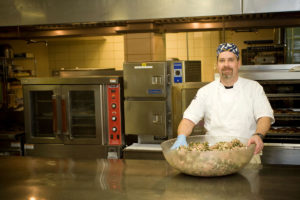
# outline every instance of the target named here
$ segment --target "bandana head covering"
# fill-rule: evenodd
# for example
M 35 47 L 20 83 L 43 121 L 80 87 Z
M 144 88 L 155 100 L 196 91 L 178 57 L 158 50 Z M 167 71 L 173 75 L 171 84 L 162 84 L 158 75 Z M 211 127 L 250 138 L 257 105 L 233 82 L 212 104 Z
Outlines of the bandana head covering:
M 238 48 L 235 44 L 231 43 L 223 43 L 219 45 L 216 52 L 217 52 L 217 59 L 219 55 L 219 54 L 225 51 L 227 51 L 231 52 L 235 54 L 238 59 L 239 57 L 239 52 Z

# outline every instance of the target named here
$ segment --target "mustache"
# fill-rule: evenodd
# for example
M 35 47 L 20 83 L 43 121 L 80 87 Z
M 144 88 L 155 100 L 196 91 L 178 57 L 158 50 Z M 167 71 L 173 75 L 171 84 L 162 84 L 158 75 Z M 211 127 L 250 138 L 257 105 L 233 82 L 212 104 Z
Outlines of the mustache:
M 225 67 L 221 70 L 224 71 L 229 70 L 233 71 L 234 70 L 228 67 Z

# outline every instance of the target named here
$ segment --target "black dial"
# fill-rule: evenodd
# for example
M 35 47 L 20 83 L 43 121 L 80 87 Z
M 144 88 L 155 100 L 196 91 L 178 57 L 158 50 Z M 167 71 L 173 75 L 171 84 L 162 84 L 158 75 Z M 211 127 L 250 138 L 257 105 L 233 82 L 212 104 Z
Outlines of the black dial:
M 117 130 L 116 126 L 115 128 L 114 126 L 112 129 L 113 132 L 116 132 Z
M 111 107 L 114 109 L 118 106 L 114 103 L 110 105 L 112 106 Z

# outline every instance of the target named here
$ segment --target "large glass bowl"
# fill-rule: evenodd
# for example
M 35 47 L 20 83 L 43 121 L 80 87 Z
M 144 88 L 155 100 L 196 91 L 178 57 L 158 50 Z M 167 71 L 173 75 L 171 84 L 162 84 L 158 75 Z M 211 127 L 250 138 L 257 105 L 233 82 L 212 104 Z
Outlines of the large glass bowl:
M 251 144 L 249 147 L 244 147 L 233 150 L 226 150 L 220 151 L 216 150 L 212 151 L 185 151 L 171 150 L 172 146 L 176 140 L 176 138 L 165 141 L 161 145 L 163 154 L 168 163 L 173 167 L 183 173 L 196 176 L 221 176 L 230 174 L 235 173 L 244 167 L 251 159 L 254 153 L 255 145 Z M 198 136 L 191 136 L 187 137 L 187 143 L 194 142 L 207 142 L 212 145 L 218 142 L 229 142 L 235 139 L 239 140 L 246 146 L 249 139 L 240 137 L 216 136 L 196 135 Z

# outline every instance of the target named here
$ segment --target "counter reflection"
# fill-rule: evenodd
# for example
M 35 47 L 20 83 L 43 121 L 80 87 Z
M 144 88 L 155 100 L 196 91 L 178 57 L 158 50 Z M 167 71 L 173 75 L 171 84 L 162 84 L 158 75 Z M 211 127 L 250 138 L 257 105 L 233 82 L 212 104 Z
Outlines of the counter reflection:
M 2 159 L 0 167 L 2 174 L 0 183 L 5 186 L 1 190 L 0 199 L 64 199 L 129 199 L 148 200 L 159 199 L 168 200 L 187 199 L 191 200 L 196 199 L 261 199 L 256 194 L 260 193 L 255 191 L 256 188 L 251 188 L 251 185 L 257 185 L 257 177 L 253 170 L 244 170 L 244 172 L 222 177 L 213 177 L 209 178 L 189 176 L 180 173 L 162 160 L 110 160 L 106 159 L 86 160 L 36 158 L 20 158 Z

